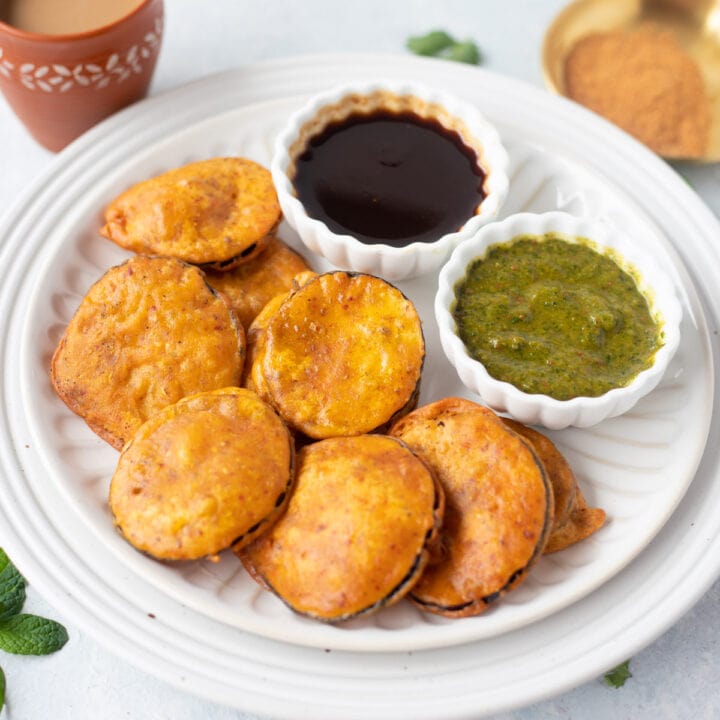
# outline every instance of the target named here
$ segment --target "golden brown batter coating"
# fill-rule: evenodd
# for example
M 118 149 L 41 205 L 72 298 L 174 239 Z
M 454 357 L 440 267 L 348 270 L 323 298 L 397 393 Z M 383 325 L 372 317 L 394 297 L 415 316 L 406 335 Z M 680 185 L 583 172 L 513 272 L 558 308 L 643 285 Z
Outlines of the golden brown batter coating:
M 191 263 L 227 270 L 252 258 L 263 250 L 280 219 L 280 208 L 269 170 L 245 158 L 215 158 L 185 165 L 134 185 L 111 202 L 105 213 L 105 224 L 99 233 L 122 247 L 138 253 L 176 257 Z
M 575 476 L 566 460 L 551 440 L 541 433 L 514 420 L 503 418 L 503 422 L 530 442 L 544 466 L 553 489 L 554 503 L 554 518 L 552 530 L 544 551 L 546 553 L 556 552 L 584 539 L 603 526 L 605 519 L 605 512 L 599 508 L 588 508 L 586 501 L 577 483 Z
M 314 271 L 306 270 L 297 275 L 292 279 L 291 288 L 286 292 L 280 293 L 269 300 L 255 317 L 247 330 L 246 337 L 246 360 L 243 374 L 242 385 L 263 395 L 267 396 L 267 391 L 261 392 L 257 389 L 266 387 L 260 370 L 261 366 L 259 359 L 264 348 L 264 339 L 267 326 L 271 318 L 289 295 L 317 275 Z
M 541 433 L 513 419 L 503 417 L 502 420 L 506 425 L 529 441 L 544 466 L 553 490 L 554 507 L 553 518 L 553 530 L 566 523 L 575 504 L 576 494 L 578 490 L 576 479 L 568 463 L 550 439 Z
M 249 261 L 227 272 L 207 270 L 208 282 L 216 289 L 226 294 L 246 332 L 254 319 L 267 303 L 277 295 L 288 292 L 292 287 L 294 276 L 309 269 L 304 259 L 279 239 L 273 236 L 266 248 L 258 255 Z
M 271 529 L 239 553 L 247 569 L 260 584 L 274 592 L 294 611 L 328 622 L 337 622 L 368 613 L 395 602 L 404 596 L 419 576 L 428 559 L 428 546 L 433 543 L 443 512 L 442 492 L 430 468 L 399 440 L 380 435 L 364 435 L 353 437 L 328 439 L 306 446 L 298 452 L 296 484 L 286 512 Z
M 464 617 L 479 614 L 492 602 L 520 583 L 542 552 L 552 523 L 552 492 L 543 467 L 529 444 L 506 426 L 498 416 L 489 409 L 460 398 L 448 398 L 417 409 L 396 423 L 389 433 L 401 438 L 414 450 L 426 459 L 435 472 L 445 492 L 446 508 L 441 534 L 443 552 L 437 560 L 428 566 L 408 597 L 421 609 L 449 617 Z
M 267 399 L 267 392 L 258 361 L 264 348 L 265 334 L 269 320 L 285 300 L 287 294 L 280 294 L 271 299 L 264 307 L 252 322 L 246 334 L 246 358 L 241 385 L 256 392 Z
M 557 552 L 585 539 L 597 531 L 604 525 L 606 518 L 606 512 L 600 508 L 588 507 L 585 499 L 579 489 L 574 506 L 565 524 L 554 529 L 549 539 L 544 552 L 549 553 Z
M 270 526 L 284 509 L 291 490 L 294 455 L 292 439 L 285 425 L 275 412 L 254 393 L 240 388 L 226 388 L 194 395 L 162 410 L 140 427 L 123 451 L 111 483 L 109 500 L 116 526 L 126 539 L 139 550 L 161 560 L 190 560 L 213 555 L 228 547 L 240 548 Z
M 259 361 L 263 382 L 255 382 L 261 395 L 274 405 L 292 428 L 314 439 L 365 433 L 382 428 L 395 417 L 415 406 L 424 358 L 425 348 L 420 319 L 414 306 L 397 288 L 375 276 L 338 271 L 320 275 L 290 295 L 269 320 Z
M 52 360 L 52 382 L 57 393 L 70 409 L 85 419 L 90 428 L 119 450 L 142 423 L 159 410 L 190 394 L 240 384 L 245 348 L 244 332 L 226 298 L 212 290 L 199 269 L 175 259 L 137 256 L 109 270 L 91 287 L 66 329 Z

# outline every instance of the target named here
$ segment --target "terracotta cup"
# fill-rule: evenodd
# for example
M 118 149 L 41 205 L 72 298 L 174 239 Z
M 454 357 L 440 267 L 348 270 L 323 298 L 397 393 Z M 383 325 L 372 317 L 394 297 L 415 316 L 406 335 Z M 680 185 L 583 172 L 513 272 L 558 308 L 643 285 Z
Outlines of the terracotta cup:
M 0 88 L 9 104 L 34 138 L 46 148 L 56 152 L 98 122 L 123 107 L 141 98 L 146 94 L 155 66 L 162 38 L 164 13 L 163 0 L 145 0 L 129 14 L 112 23 L 96 29 L 76 34 L 54 35 L 27 32 L 0 21 Z

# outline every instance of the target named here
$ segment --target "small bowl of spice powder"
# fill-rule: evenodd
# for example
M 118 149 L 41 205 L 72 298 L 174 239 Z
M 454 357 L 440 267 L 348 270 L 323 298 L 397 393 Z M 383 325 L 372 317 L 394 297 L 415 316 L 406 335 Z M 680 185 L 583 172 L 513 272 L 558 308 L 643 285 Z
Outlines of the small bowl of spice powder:
M 720 32 L 711 25 L 711 9 L 720 12 L 720 2 L 670 2 L 666 0 L 653 0 L 640 3 L 621 0 L 577 0 L 562 11 L 547 32 L 543 49 L 543 63 L 546 82 L 551 89 L 587 107 L 610 121 L 666 159 L 720 160 Z

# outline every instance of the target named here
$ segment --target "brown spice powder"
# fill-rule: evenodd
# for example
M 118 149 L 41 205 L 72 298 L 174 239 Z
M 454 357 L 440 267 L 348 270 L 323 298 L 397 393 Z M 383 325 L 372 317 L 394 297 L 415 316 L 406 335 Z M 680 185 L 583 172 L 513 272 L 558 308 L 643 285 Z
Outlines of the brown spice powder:
M 707 149 L 711 119 L 710 106 L 699 67 L 681 47 L 671 32 L 648 24 L 631 31 L 614 31 L 589 35 L 577 42 L 570 52 L 565 63 L 566 91 L 569 97 L 600 114 L 632 135 L 663 157 L 701 157 Z

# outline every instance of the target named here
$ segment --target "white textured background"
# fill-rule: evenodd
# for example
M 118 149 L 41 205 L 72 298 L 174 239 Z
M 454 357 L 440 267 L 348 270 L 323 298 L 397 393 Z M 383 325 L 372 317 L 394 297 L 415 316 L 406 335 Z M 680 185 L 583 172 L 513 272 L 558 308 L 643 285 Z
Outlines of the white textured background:
M 483 67 L 541 85 L 540 50 L 544 30 L 564 3 L 559 0 L 375 0 L 351 3 L 326 0 L 306 0 L 302 3 L 285 0 L 166 0 L 166 32 L 151 94 L 156 94 L 205 75 L 266 59 L 320 52 L 403 52 L 406 37 L 440 27 L 461 38 L 472 37 L 483 51 Z M 71 640 L 60 653 L 42 658 L 0 655 L 0 663 L 8 679 L 6 720 L 253 720 L 257 717 L 218 706 L 183 693 L 131 667 L 67 622 Z M 608 689 L 599 679 L 542 704 L 501 716 L 497 720 L 543 720 L 555 718 L 578 720 L 682 720 L 686 719 L 715 720 L 720 715 L 720 585 L 716 584 L 688 615 L 646 650 L 631 660 L 632 677 L 621 690 Z M 4 102 L 0 99 L 0 214 L 5 212 L 25 186 L 44 168 L 52 155 L 33 144 Z M 720 166 L 694 166 L 687 164 L 676 166 L 716 213 L 720 214 Z M 64 619 L 30 589 L 26 611 Z

